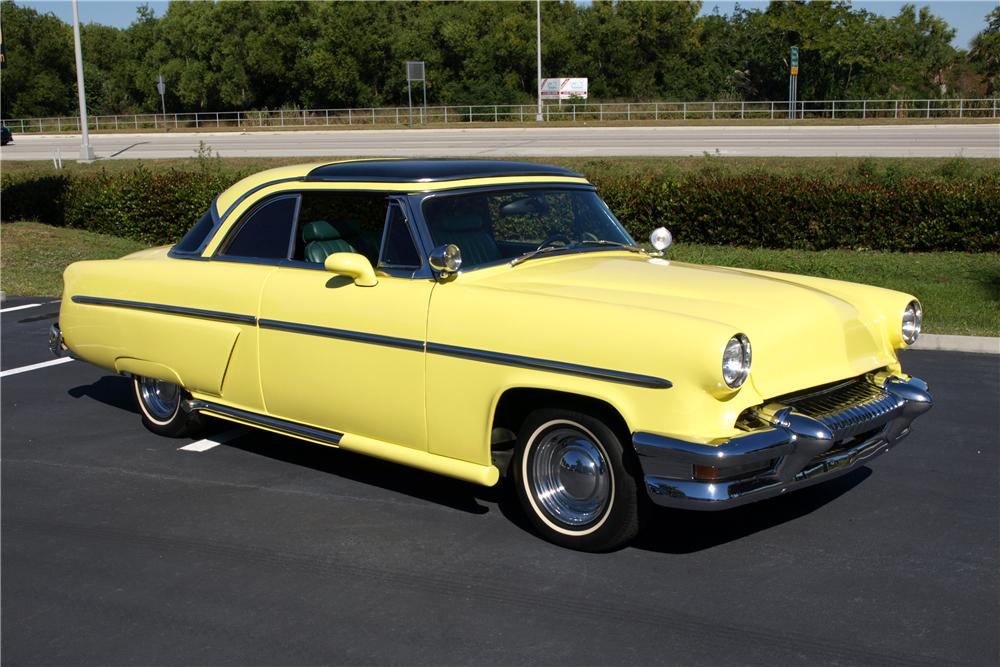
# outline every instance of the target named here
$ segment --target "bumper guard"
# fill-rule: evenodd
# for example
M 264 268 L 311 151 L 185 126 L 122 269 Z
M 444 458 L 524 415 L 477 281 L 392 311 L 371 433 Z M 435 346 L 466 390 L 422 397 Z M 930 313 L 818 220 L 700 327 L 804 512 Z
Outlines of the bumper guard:
M 633 446 L 638 454 L 648 495 L 658 505 L 687 509 L 708 510 L 724 509 L 775 496 L 839 476 L 882 454 L 908 434 L 913 419 L 930 409 L 933 403 L 925 382 L 916 378 L 905 379 L 883 375 L 868 379 L 877 396 L 868 400 L 840 406 L 818 418 L 799 413 L 795 405 L 769 404 L 757 413 L 770 427 L 753 430 L 715 445 L 695 443 L 661 435 L 639 432 L 633 434 Z M 695 466 L 708 466 L 722 471 L 744 467 L 758 470 L 746 476 L 714 481 L 695 479 Z
M 49 331 L 49 350 L 57 357 L 73 356 L 64 342 L 59 324 L 51 324 Z

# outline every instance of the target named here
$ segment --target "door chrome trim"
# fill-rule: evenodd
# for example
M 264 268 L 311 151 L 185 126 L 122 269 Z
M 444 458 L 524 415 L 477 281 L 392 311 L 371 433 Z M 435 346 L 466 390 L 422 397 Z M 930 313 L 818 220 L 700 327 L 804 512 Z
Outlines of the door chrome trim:
M 540 370 L 572 375 L 654 389 L 667 389 L 673 386 L 671 382 L 663 378 L 550 360 L 435 343 L 427 342 L 426 351 L 430 353 L 490 363 L 514 366 L 535 370 Z
M 242 324 L 254 325 L 258 322 L 256 316 L 201 309 L 144 302 L 79 295 L 75 295 L 71 297 L 74 303 L 131 309 L 221 321 Z
M 266 319 L 261 319 L 257 322 L 260 328 L 312 335 L 399 348 L 416 351 L 424 351 L 424 342 L 417 340 L 393 337 L 376 334 L 331 328 L 305 324 Z
M 333 445 L 338 445 L 343 436 L 340 432 L 324 430 L 256 413 L 198 399 L 190 399 L 187 403 L 188 408 L 193 411 L 206 411 L 228 416 L 237 419 L 279 431 L 288 435 L 303 437 L 321 441 Z

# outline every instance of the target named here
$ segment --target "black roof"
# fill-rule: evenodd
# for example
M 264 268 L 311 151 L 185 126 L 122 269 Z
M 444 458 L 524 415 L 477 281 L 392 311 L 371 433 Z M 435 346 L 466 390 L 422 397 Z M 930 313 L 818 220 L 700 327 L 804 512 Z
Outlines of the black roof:
M 356 181 L 424 183 L 477 178 L 512 176 L 551 176 L 584 178 L 581 174 L 562 168 L 544 164 L 493 160 L 441 159 L 408 159 L 394 160 L 376 159 L 329 164 L 315 168 L 307 174 L 305 181 Z

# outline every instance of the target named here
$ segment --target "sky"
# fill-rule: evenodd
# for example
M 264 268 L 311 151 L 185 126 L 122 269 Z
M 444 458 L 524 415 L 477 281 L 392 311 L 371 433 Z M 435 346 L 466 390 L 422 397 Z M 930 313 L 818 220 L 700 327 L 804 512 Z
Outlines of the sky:
M 929 7 L 934 14 L 946 20 L 949 25 L 957 31 L 953 43 L 954 47 L 967 49 L 972 38 L 986 26 L 985 16 L 997 5 L 997 0 L 930 0 L 922 2 L 918 0 L 912 4 Z M 126 27 L 135 20 L 137 6 L 144 3 L 131 0 L 79 0 L 80 22 L 94 22 L 119 27 Z M 69 23 L 72 17 L 71 3 L 67 0 L 16 0 L 18 5 L 30 7 L 42 12 L 50 12 Z M 749 9 L 764 9 L 769 3 L 765 0 L 745 0 L 739 3 L 729 0 L 703 0 L 702 14 L 710 14 L 717 7 L 720 13 L 731 14 L 736 5 Z M 854 0 L 853 5 L 884 16 L 895 16 L 905 3 L 897 0 Z M 158 17 L 166 11 L 168 1 L 149 1 L 149 5 Z

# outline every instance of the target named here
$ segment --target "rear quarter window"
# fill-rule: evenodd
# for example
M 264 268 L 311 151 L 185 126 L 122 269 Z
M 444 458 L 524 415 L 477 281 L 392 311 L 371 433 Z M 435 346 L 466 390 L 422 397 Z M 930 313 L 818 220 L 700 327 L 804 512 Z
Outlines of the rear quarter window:
M 211 209 L 204 213 L 201 217 L 173 248 L 173 252 L 185 254 L 195 254 L 202 247 L 203 243 L 215 227 L 213 215 L 212 217 Z

